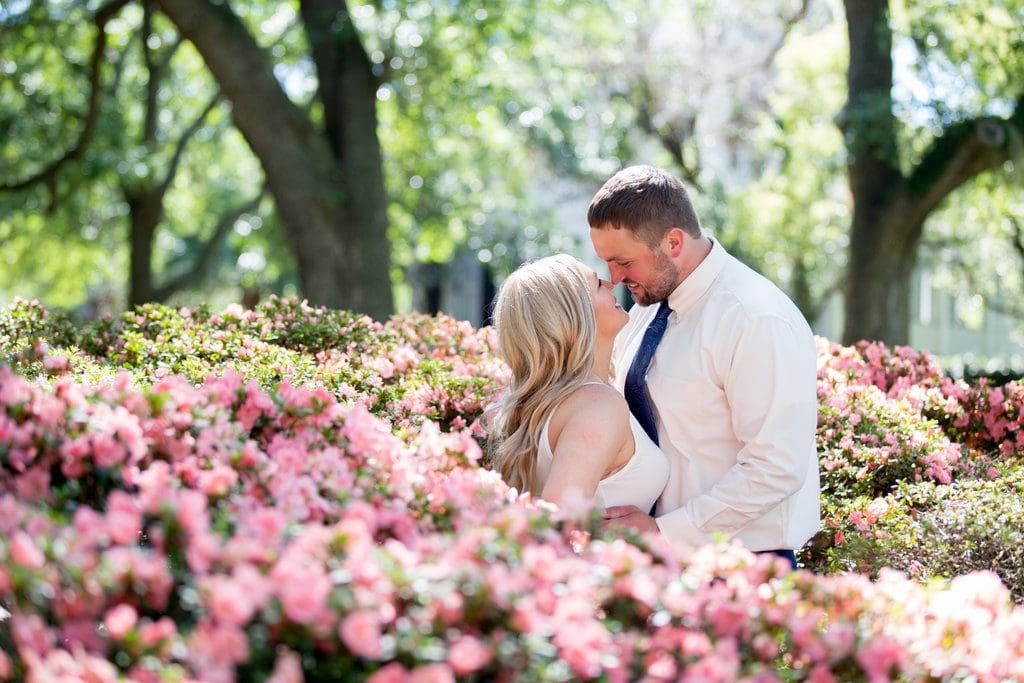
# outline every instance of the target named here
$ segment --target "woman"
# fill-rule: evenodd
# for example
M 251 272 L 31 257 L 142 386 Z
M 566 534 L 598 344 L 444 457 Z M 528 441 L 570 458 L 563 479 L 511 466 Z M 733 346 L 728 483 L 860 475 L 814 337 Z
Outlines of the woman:
M 499 404 L 491 431 L 493 465 L 509 485 L 561 505 L 574 489 L 601 506 L 634 505 L 643 510 L 650 509 L 664 488 L 669 470 L 666 458 L 631 415 L 623 397 L 607 383 L 614 338 L 629 319 L 614 297 L 611 284 L 569 255 L 555 255 L 522 266 L 503 283 L 495 304 L 494 315 L 501 354 L 513 372 L 510 386 Z

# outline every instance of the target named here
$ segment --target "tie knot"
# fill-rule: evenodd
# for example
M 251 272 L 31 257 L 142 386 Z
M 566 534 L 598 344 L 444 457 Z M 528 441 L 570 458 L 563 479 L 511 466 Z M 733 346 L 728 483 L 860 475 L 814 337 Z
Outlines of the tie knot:
M 656 318 L 664 320 L 668 318 L 672 311 L 666 299 L 660 302 L 659 310 L 657 311 Z

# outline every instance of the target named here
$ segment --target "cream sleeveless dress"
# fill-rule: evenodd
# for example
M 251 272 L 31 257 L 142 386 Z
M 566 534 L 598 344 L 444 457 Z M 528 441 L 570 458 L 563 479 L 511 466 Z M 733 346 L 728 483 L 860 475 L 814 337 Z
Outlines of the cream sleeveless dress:
M 630 412 L 630 424 L 635 443 L 635 452 L 622 468 L 600 480 L 594 498 L 595 504 L 601 507 L 632 505 L 646 512 L 651 509 L 666 485 L 669 473 L 669 464 L 666 456 L 646 433 Z M 543 427 L 539 445 L 537 466 L 542 488 L 550 473 L 553 458 L 548 431 L 550 423 L 555 411 L 553 409 Z M 600 382 L 588 382 L 585 384 L 604 384 Z

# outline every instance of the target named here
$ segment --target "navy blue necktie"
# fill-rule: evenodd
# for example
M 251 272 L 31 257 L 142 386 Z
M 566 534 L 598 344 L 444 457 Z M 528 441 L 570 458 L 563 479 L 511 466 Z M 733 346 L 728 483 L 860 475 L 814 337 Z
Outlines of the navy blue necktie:
M 666 330 L 668 317 L 672 311 L 669 307 L 667 301 L 662 301 L 655 317 L 648 325 L 626 377 L 623 394 L 632 413 L 655 444 L 658 444 L 658 434 L 652 408 L 646 386 L 646 374 L 657 347 Z

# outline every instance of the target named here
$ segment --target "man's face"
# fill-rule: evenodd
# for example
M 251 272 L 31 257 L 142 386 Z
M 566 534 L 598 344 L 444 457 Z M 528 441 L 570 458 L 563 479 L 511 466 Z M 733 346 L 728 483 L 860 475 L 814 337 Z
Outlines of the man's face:
M 638 304 L 646 306 L 665 300 L 679 283 L 679 271 L 669 256 L 660 245 L 653 249 L 634 237 L 633 233 L 627 229 L 605 228 L 590 228 L 591 241 L 598 256 L 608 264 L 612 284 L 624 283 Z

